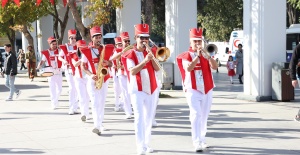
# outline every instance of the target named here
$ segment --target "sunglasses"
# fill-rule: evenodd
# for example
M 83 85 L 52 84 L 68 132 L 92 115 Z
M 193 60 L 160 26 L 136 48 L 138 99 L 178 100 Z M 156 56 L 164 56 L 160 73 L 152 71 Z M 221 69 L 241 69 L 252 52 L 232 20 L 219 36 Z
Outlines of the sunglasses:
M 130 43 L 130 40 L 126 40 L 123 42 L 127 43 Z

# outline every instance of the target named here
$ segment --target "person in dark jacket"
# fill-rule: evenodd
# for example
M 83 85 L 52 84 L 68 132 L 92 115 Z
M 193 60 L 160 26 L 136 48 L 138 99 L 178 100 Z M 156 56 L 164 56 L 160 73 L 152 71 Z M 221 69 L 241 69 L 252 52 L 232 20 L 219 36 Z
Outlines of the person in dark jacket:
M 297 84 L 298 84 L 300 88 L 300 44 L 298 44 L 294 50 L 292 56 L 291 60 L 290 61 L 289 67 L 290 71 L 290 75 L 292 82 L 293 87 L 296 88 Z M 298 112 L 299 113 L 295 116 L 294 120 L 298 122 L 300 122 L 300 108 Z
M 20 90 L 16 89 L 14 85 L 15 77 L 17 74 L 17 60 L 16 55 L 12 52 L 11 51 L 11 44 L 5 44 L 4 47 L 7 54 L 7 56 L 4 63 L 4 73 L 6 76 L 6 82 L 5 86 L 10 89 L 10 94 L 6 101 L 12 101 L 14 93 L 16 93 L 16 98 L 18 98 L 21 92 Z

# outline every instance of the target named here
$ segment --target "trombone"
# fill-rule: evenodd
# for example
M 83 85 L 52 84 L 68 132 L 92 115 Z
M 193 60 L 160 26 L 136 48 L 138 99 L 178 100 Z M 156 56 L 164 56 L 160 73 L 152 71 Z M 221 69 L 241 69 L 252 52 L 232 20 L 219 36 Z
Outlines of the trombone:
M 162 69 L 162 72 L 165 78 L 166 76 L 167 78 L 167 75 L 163 68 L 162 67 L 159 63 L 156 58 L 153 54 L 149 45 L 145 42 L 143 42 L 143 44 L 146 48 L 147 52 L 150 53 L 153 57 L 153 59 L 155 63 L 159 68 L 161 71 Z
M 149 37 L 149 41 L 157 48 L 155 57 L 161 62 L 165 62 L 170 56 L 170 50 L 166 47 L 158 47 Z

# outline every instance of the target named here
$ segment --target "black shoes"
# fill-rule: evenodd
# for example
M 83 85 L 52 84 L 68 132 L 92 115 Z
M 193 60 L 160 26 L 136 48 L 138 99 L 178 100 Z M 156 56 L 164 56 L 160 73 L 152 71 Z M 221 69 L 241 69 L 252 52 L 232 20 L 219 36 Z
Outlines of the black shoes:
M 86 116 L 82 116 L 81 119 L 84 123 L 86 120 Z
M 95 128 L 91 131 L 94 133 L 100 136 L 101 134 L 100 130 L 96 128 Z

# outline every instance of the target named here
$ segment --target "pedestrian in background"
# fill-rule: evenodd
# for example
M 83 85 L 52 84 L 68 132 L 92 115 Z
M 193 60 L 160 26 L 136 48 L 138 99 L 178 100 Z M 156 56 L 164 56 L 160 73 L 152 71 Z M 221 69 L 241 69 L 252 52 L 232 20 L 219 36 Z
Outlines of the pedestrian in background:
M 23 49 L 20 49 L 19 52 L 18 60 L 21 62 L 21 66 L 20 70 L 24 69 L 22 68 L 27 69 L 25 66 L 25 62 L 26 58 L 25 60 L 25 54 Z
M 235 55 L 236 61 L 236 74 L 240 75 L 239 76 L 238 78 L 241 85 L 242 84 L 243 84 L 242 78 L 243 76 L 243 51 L 242 46 L 243 48 L 242 44 L 238 44 L 238 50 L 237 50 Z
M 233 60 L 233 56 L 230 55 L 228 59 L 227 66 L 226 64 L 228 72 L 228 76 L 230 77 L 230 81 L 233 85 L 233 76 L 235 76 L 235 69 L 234 71 L 235 67 L 235 64 Z
M 5 44 L 4 46 L 7 56 L 4 63 L 4 74 L 6 74 L 6 82 L 5 86 L 10 89 L 10 93 L 8 99 L 7 97 L 6 101 L 12 101 L 14 93 L 16 94 L 16 99 L 18 98 L 21 93 L 21 91 L 15 88 L 14 84 L 15 80 L 15 76 L 17 75 L 17 60 L 16 55 L 12 52 L 11 51 L 11 44 Z
M 32 46 L 30 44 L 27 48 L 28 51 L 27 51 L 25 55 L 28 70 L 28 74 L 29 80 L 30 78 L 32 82 L 33 81 L 36 71 L 36 56 Z
M 300 44 L 298 44 L 294 50 L 292 56 L 291 60 L 290 61 L 289 67 L 290 71 L 290 75 L 292 82 L 293 87 L 296 88 L 298 84 L 299 88 L 300 86 Z M 300 122 L 300 108 L 297 114 L 294 119 L 295 121 Z

